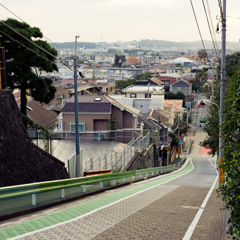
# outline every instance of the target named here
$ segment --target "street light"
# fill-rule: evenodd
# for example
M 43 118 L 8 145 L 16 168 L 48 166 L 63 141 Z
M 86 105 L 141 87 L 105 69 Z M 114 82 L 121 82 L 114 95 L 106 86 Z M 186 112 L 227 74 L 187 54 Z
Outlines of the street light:
M 204 103 L 207 104 L 212 104 L 216 106 L 217 106 L 218 110 L 218 115 L 220 111 L 220 110 L 218 105 L 215 103 L 207 100 L 203 100 Z

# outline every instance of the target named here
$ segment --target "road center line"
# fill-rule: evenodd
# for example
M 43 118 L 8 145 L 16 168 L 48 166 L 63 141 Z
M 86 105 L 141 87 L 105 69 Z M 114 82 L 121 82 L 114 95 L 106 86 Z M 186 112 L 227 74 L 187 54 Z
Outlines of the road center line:
M 184 236 L 182 240 L 189 240 L 191 237 L 197 225 L 208 201 L 215 186 L 218 179 L 218 177 L 217 175 L 212 185 L 201 206 L 194 218 L 187 231 Z

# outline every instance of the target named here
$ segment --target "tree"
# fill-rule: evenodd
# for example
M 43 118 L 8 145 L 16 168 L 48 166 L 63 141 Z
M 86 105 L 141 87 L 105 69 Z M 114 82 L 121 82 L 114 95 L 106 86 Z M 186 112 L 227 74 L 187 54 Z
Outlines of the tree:
M 225 113 L 222 129 L 224 160 L 221 165 L 223 173 L 225 174 L 225 178 L 218 191 L 222 196 L 222 198 L 225 203 L 225 208 L 229 210 L 231 215 L 228 221 L 229 225 L 229 232 L 233 237 L 233 239 L 239 239 L 240 235 L 240 184 L 240 136 L 240 71 L 240 53 L 234 53 L 226 57 L 226 80 L 225 109 L 224 113 Z M 213 156 L 218 151 L 219 137 L 219 119 L 218 110 L 215 105 L 210 105 L 210 110 L 207 117 L 207 121 L 204 129 L 208 134 L 208 138 L 204 141 L 204 145 L 209 147 Z M 220 81 L 218 80 L 215 86 L 214 102 L 219 106 L 220 98 Z
M 207 82 L 208 78 L 208 76 L 206 72 L 202 70 L 202 71 L 196 73 L 195 78 L 194 87 L 193 85 L 194 89 L 192 90 L 198 91 L 202 91 L 203 89 L 204 84 Z
M 116 67 L 121 68 L 124 62 L 126 62 L 126 58 L 125 55 L 121 55 L 115 54 L 115 57 L 113 66 Z
M 150 78 L 152 78 L 152 76 L 151 72 L 146 71 L 146 72 L 139 74 L 138 73 L 135 77 L 136 80 L 146 80 Z
M 41 71 L 50 72 L 59 70 L 54 62 L 58 52 L 45 41 L 41 40 L 43 36 L 39 28 L 31 26 L 24 22 L 20 22 L 14 19 L 8 19 L 0 23 L 1 35 L 2 33 L 1 44 L 5 49 L 8 86 L 13 89 L 18 87 L 21 91 L 21 112 L 26 116 L 26 107 L 27 101 L 26 97 L 27 91 L 36 100 L 41 102 L 48 103 L 54 98 L 56 89 L 52 84 L 52 80 L 41 77 Z M 39 48 L 45 49 L 45 52 Z M 34 41 L 34 44 L 30 43 Z
M 176 93 L 176 94 L 172 92 L 169 92 L 165 93 L 165 99 L 179 99 L 181 100 L 182 98 L 183 102 L 183 106 L 185 106 L 185 95 L 184 93 L 179 91 L 179 92 Z
M 203 59 L 207 58 L 207 54 L 206 50 L 202 49 L 203 50 L 198 51 L 198 56 L 199 58 Z
M 226 177 L 218 192 L 223 195 L 222 196 L 225 203 L 225 208 L 230 210 L 230 217 L 228 221 L 230 225 L 229 232 L 233 237 L 233 239 L 240 239 L 240 167 L 240 115 L 240 58 L 240 53 L 236 53 L 228 56 L 227 59 L 227 80 L 225 100 L 225 113 L 223 127 L 222 129 L 223 135 L 222 134 L 224 145 L 224 160 L 221 166 Z
M 137 81 L 134 79 L 130 79 L 126 80 L 117 80 L 115 83 L 115 88 L 118 89 L 122 90 L 123 89 L 131 85 L 135 85 L 133 84 Z
M 121 90 L 131 85 L 134 85 L 137 80 L 146 80 L 150 78 L 152 78 L 152 74 L 149 72 L 143 72 L 145 73 L 138 74 L 135 78 L 126 80 L 117 80 L 116 83 L 115 81 L 116 89 L 121 89 Z

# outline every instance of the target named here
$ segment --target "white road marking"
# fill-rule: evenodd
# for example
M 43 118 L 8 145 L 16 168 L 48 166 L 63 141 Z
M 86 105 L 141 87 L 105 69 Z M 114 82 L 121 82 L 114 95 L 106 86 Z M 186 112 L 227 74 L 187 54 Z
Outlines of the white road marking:
M 214 181 L 212 186 L 205 198 L 200 208 L 195 216 L 195 217 L 189 227 L 182 240 L 189 240 L 191 237 L 198 223 L 207 203 L 216 184 L 218 179 L 218 176 L 217 176 Z
M 186 173 L 183 174 L 167 181 L 163 183 L 158 184 L 151 187 L 138 192 L 126 197 L 116 201 L 104 206 L 87 213 L 80 216 L 67 221 L 62 222 L 51 226 L 47 227 L 21 235 L 11 238 L 10 239 L 10 240 L 14 240 L 22 238 L 36 233 L 51 229 L 62 225 L 68 223 L 78 220 L 84 217 L 92 214 L 98 211 L 113 205 L 117 203 L 127 199 L 144 192 L 150 189 L 152 189 L 158 186 L 165 184 L 185 175 L 190 173 L 194 168 L 194 166 L 191 158 L 189 159 L 192 165 L 192 169 Z M 184 164 L 185 165 L 186 164 L 187 160 Z

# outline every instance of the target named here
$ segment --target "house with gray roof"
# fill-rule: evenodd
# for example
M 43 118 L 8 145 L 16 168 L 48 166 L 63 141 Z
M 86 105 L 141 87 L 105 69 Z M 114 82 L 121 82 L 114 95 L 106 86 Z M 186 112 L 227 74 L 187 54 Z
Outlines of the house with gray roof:
M 184 93 L 185 96 L 193 94 L 192 93 L 192 84 L 187 81 L 182 79 L 182 80 L 177 81 L 171 84 L 170 89 L 171 92 L 175 93 L 180 92 Z
M 87 140 L 98 140 L 103 139 L 121 142 L 126 143 L 130 141 L 137 133 L 141 133 L 141 129 L 138 127 L 138 115 L 140 112 L 139 110 L 125 104 L 109 97 L 101 95 L 83 95 L 78 97 L 78 108 L 79 128 L 80 138 Z M 66 138 L 70 138 L 75 136 L 75 107 L 74 98 L 71 98 L 64 106 L 58 118 L 58 127 L 56 132 L 63 134 L 65 134 Z

